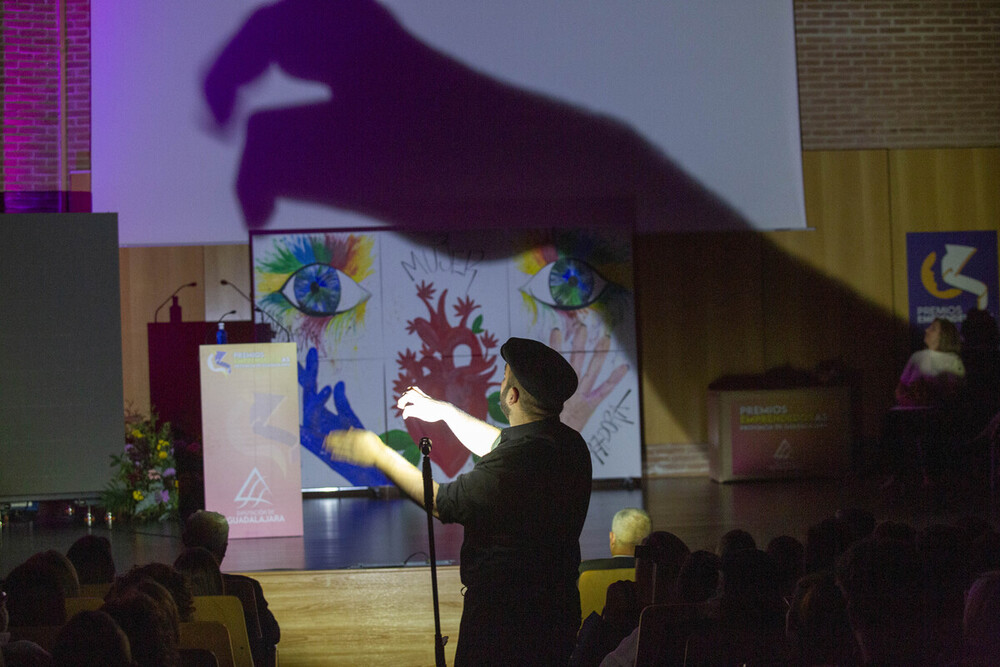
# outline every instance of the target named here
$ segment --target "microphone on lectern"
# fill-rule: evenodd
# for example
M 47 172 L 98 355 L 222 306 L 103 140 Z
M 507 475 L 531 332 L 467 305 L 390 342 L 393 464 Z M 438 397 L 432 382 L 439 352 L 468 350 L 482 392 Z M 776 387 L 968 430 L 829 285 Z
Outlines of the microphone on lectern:
M 220 284 L 230 286 L 246 300 L 250 303 L 253 313 L 259 313 L 285 333 L 287 342 L 291 342 L 292 339 L 290 331 L 267 312 L 256 305 L 251 298 L 231 282 L 221 278 Z M 267 327 L 265 339 L 265 342 L 270 341 L 272 333 L 268 323 L 262 322 L 259 327 Z
M 167 302 L 173 300 L 173 304 L 171 307 L 171 311 L 176 305 L 179 314 L 179 307 L 176 296 L 178 292 L 187 287 L 192 287 L 197 286 L 197 282 L 190 282 L 180 286 L 166 299 L 158 306 L 154 313 L 154 323 L 157 322 L 158 313 Z

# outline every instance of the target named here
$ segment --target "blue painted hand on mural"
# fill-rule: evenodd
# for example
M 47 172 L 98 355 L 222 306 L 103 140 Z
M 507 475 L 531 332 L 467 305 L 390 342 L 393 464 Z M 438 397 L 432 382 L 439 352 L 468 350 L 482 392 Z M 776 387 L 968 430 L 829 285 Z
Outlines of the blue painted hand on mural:
M 327 385 L 317 391 L 319 362 L 317 349 L 311 347 L 307 352 L 305 365 L 298 365 L 298 378 L 302 391 L 302 422 L 300 426 L 300 439 L 302 446 L 317 456 L 335 471 L 356 486 L 380 486 L 389 484 L 389 480 L 377 470 L 331 460 L 329 456 L 323 452 L 323 440 L 329 431 L 351 428 L 365 428 L 354 412 L 346 395 L 345 383 L 341 381 L 337 382 L 332 389 Z M 331 412 L 326 406 L 332 394 L 335 412 Z

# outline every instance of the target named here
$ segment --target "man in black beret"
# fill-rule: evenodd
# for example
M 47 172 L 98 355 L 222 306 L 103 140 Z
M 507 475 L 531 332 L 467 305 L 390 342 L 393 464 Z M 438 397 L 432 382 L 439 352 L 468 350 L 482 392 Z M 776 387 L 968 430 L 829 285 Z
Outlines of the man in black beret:
M 576 391 L 578 379 L 571 365 L 556 351 L 535 340 L 511 337 L 500 349 L 506 363 L 499 403 L 511 426 L 501 430 L 411 386 L 396 402 L 404 417 L 430 422 L 443 421 L 469 450 L 481 457 L 472 470 L 445 484 L 433 483 L 434 514 L 445 523 L 460 523 L 465 527 L 461 558 L 461 577 L 466 590 L 455 665 L 567 664 L 580 622 L 580 601 L 576 582 L 580 558 L 579 539 L 589 505 L 592 471 L 590 452 L 579 433 L 559 421 L 564 402 Z M 323 447 L 336 459 L 376 467 L 413 499 L 422 504 L 423 485 L 421 472 L 371 432 L 355 429 L 328 433 Z

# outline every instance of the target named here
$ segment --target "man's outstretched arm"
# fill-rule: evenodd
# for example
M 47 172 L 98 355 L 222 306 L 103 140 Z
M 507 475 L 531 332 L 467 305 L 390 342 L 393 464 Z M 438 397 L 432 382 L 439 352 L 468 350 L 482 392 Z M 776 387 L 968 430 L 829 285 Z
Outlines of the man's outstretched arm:
M 397 401 L 397 407 L 402 410 L 403 419 L 416 418 L 426 422 L 444 421 L 459 441 L 476 456 L 483 456 L 489 452 L 493 443 L 500 434 L 500 429 L 484 421 L 470 415 L 449 403 L 431 398 L 417 387 L 409 387 Z
M 377 468 L 402 491 L 423 507 L 424 496 L 423 476 L 421 471 L 410 463 L 397 452 L 384 444 L 380 438 L 372 431 L 351 428 L 346 430 L 336 430 L 329 433 L 324 440 L 323 449 L 335 459 L 359 465 Z M 435 506 L 432 513 L 437 516 L 436 501 L 439 485 L 432 480 L 432 496 Z

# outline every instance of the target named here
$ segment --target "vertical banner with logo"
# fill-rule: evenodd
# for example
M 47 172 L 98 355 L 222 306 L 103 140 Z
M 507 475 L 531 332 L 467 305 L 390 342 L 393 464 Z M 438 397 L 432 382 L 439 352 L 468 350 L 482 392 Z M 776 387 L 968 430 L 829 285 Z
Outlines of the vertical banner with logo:
M 965 232 L 942 232 L 906 233 L 909 315 L 911 326 L 924 328 L 938 317 L 961 325 L 968 311 L 974 309 L 987 310 L 994 316 L 1000 314 L 997 235 L 997 231 L 969 231 Z
M 205 493 L 206 508 L 224 514 L 229 522 L 231 538 L 298 536 L 303 535 L 299 431 L 299 408 L 296 345 L 292 343 L 209 345 L 200 347 Z

